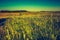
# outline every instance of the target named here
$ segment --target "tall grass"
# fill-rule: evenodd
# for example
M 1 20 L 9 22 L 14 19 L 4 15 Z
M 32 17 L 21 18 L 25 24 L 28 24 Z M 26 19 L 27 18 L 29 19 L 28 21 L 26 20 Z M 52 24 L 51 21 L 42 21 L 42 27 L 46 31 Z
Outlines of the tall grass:
M 6 33 L 5 40 L 56 40 L 58 35 L 59 35 L 59 29 L 60 25 L 59 27 L 60 22 L 58 17 L 46 16 L 41 16 L 37 17 L 33 16 L 35 17 L 23 17 L 25 18 L 21 17 L 11 17 L 7 18 L 7 21 L 6 21 L 4 29 L 5 29 Z

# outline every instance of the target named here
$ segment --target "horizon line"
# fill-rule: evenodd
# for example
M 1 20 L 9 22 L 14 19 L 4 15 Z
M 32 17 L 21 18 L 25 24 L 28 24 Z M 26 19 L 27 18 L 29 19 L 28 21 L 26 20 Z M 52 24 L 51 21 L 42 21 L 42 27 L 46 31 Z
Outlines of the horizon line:
M 42 12 L 45 12 L 46 11 L 48 12 L 48 11 L 58 11 L 58 10 L 40 10 L 40 11 L 29 11 L 29 10 L 0 10 L 0 13 L 2 11 L 4 12 L 4 11 L 7 11 L 8 12 L 9 11 L 13 12 L 13 11 L 18 11 L 19 12 L 19 11 L 26 11 L 26 12 L 41 12 L 42 11 Z M 60 10 L 59 11 L 60 11 Z

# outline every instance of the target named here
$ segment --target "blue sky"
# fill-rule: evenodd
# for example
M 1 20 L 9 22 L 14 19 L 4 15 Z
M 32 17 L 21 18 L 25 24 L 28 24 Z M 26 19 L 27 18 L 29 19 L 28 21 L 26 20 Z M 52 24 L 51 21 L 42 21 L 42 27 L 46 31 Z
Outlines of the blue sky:
M 0 0 L 0 10 L 22 10 L 35 11 L 60 11 L 60 0 Z

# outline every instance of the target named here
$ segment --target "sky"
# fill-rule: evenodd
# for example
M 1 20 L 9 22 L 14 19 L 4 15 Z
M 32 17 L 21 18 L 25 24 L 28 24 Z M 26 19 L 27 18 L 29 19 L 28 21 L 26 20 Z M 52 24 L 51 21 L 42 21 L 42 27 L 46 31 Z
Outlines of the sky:
M 0 0 L 0 10 L 21 10 L 34 11 L 60 11 L 60 0 Z

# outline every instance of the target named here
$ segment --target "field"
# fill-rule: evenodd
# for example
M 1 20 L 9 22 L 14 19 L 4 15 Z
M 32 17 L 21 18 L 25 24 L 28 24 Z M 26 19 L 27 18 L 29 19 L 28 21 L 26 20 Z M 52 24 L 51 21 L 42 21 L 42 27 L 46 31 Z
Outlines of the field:
M 60 40 L 60 13 L 59 15 L 60 12 L 18 12 L 16 13 L 0 13 L 0 40 Z

